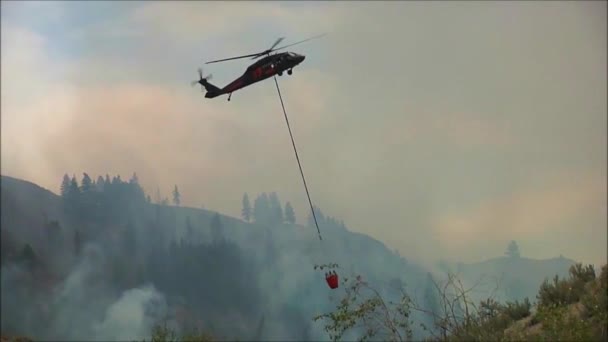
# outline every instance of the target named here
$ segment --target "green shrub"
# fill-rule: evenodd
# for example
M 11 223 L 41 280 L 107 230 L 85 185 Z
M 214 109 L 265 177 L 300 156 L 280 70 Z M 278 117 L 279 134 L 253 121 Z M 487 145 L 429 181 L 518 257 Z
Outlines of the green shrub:
M 585 318 L 591 322 L 595 326 L 594 333 L 598 339 L 604 340 L 608 340 L 608 288 L 606 283 L 607 269 L 606 264 L 603 268 L 599 278 L 594 281 L 587 284 L 585 294 L 582 296 L 581 301 L 585 310 Z
M 585 288 L 586 284 L 595 279 L 595 271 L 592 265 L 588 265 L 584 267 L 579 263 L 571 266 L 569 270 L 570 277 L 566 279 L 561 279 L 556 275 L 551 284 L 546 280 L 542 283 L 537 297 L 539 307 L 544 306 L 548 307 L 553 306 L 566 305 L 578 302 L 585 292 Z
M 210 342 L 214 341 L 213 337 L 209 334 L 205 332 L 197 330 L 196 328 L 196 330 L 188 332 L 183 335 L 181 339 L 182 342 Z
M 172 329 L 168 328 L 166 324 L 163 325 L 157 324 L 152 328 L 152 333 L 151 342 L 177 342 L 179 341 L 176 334 Z
M 583 319 L 576 314 L 572 313 L 572 306 L 553 306 L 551 307 L 544 307 L 540 309 L 537 315 L 542 325 L 542 328 L 535 338 L 544 341 L 587 341 L 596 340 L 593 326 L 590 322 Z
M 577 299 L 572 291 L 571 284 L 566 280 L 560 280 L 557 274 L 553 279 L 553 283 L 549 283 L 547 279 L 541 284 L 539 292 L 537 296 L 539 307 L 547 307 L 564 305 L 575 302 Z
M 601 273 L 599 278 L 600 284 L 603 287 L 601 288 L 607 289 L 608 287 L 608 264 L 605 264 L 602 268 Z
M 531 308 L 532 306 L 527 297 L 521 303 L 518 301 L 512 302 L 508 302 L 504 305 L 503 310 L 504 314 L 514 321 L 516 321 L 530 316 L 531 312 Z
M 499 303 L 493 299 L 489 298 L 480 302 L 478 315 L 481 320 L 488 320 L 496 317 L 503 310 L 503 306 Z
M 571 266 L 569 270 L 569 273 L 572 281 L 580 281 L 584 283 L 588 283 L 596 278 L 595 271 L 593 265 L 588 265 L 583 267 L 581 263 L 576 264 Z

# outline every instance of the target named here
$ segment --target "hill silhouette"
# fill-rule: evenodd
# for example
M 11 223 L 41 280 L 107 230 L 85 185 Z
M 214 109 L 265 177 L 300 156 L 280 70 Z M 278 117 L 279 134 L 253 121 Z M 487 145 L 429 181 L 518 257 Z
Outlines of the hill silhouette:
M 463 263 L 443 264 L 443 269 L 452 271 L 470 283 L 479 282 L 477 289 L 480 298 L 492 292 L 497 300 L 506 301 L 521 301 L 525 298 L 535 298 L 539 288 L 545 278 L 556 275 L 563 277 L 568 275 L 568 269 L 577 262 L 561 256 L 560 257 L 540 260 L 520 256 L 514 257 L 504 256 L 467 264 Z

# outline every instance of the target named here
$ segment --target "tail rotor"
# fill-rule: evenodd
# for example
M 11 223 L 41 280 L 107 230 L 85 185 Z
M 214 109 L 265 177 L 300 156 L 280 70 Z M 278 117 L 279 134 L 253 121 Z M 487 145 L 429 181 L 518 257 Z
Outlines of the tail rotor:
M 201 84 L 202 90 L 206 89 L 204 87 L 207 81 L 212 79 L 212 74 L 210 74 L 205 77 L 203 77 L 203 72 L 201 68 L 198 68 L 199 80 L 195 80 L 191 82 L 191 86 L 193 86 L 196 84 Z

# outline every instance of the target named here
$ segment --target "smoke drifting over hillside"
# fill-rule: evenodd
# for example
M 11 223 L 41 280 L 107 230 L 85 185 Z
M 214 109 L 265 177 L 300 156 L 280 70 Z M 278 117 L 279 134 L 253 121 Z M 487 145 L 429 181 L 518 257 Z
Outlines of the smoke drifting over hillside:
M 427 273 L 502 256 L 509 241 L 516 240 L 523 256 L 518 262 L 536 264 L 529 259 L 552 259 L 510 280 L 502 294 L 521 294 L 537 286 L 531 273 L 553 272 L 570 262 L 559 255 L 598 265 L 606 263 L 607 187 L 606 115 L 607 71 L 606 2 L 382 2 L 133 2 L 22 2 L 1 3 L 1 174 L 31 181 L 61 196 L 8 177 L 2 177 L 2 330 L 50 338 L 142 339 L 161 320 L 183 333 L 199 329 L 221 338 L 260 339 L 326 339 L 326 333 L 310 317 L 334 307 L 338 299 L 312 265 L 337 262 L 343 275 L 361 275 L 380 286 L 402 283 L 419 298 L 429 285 Z M 321 242 L 309 222 L 310 211 L 272 79 L 234 93 L 230 103 L 223 97 L 210 100 L 189 84 L 204 61 L 264 50 L 280 35 L 285 44 L 326 32 L 328 36 L 293 48 L 307 59 L 279 81 L 311 196 L 320 213 Z M 230 83 L 252 60 L 203 66 L 218 87 Z M 504 272 L 514 261 L 508 258 L 472 268 Z M 243 194 L 248 193 L 252 208 L 250 223 L 241 220 Z M 294 208 L 295 224 L 285 219 L 286 202 Z M 180 202 L 173 202 L 173 189 L 179 189 Z
M 205 99 L 197 88 L 188 87 L 203 61 L 261 50 L 282 35 L 286 44 L 327 31 L 328 36 L 293 48 L 308 57 L 291 75 L 279 79 L 314 202 L 344 220 L 354 230 L 375 236 L 400 252 L 430 264 L 440 257 L 474 262 L 498 252 L 512 239 L 522 240 L 522 248 L 538 258 L 551 258 L 562 252 L 597 265 L 606 259 L 606 215 L 606 33 L 605 2 L 511 3 L 418 3 L 414 2 L 364 3 L 161 3 L 84 3 L 8 2 L 2 4 L 2 173 L 29 179 L 57 192 L 56 180 L 65 173 L 140 174 L 143 187 L 153 196 L 157 187 L 167 198 L 176 183 L 183 191 L 183 205 L 211 208 L 238 217 L 241 193 L 275 191 L 294 205 L 300 223 L 309 211 L 272 80 L 235 93 L 232 101 Z M 223 86 L 240 74 L 248 64 L 238 61 L 205 66 L 205 73 L 214 73 L 213 82 Z

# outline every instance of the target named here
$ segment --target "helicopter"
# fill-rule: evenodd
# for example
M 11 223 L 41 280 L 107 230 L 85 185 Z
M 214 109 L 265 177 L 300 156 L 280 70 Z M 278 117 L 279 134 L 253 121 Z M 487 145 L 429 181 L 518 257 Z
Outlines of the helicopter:
M 224 87 L 220 88 L 210 83 L 211 75 L 204 77 L 201 67 L 198 70 L 200 80 L 192 81 L 192 86 L 199 83 L 206 91 L 205 98 L 214 98 L 223 95 L 228 94 L 228 101 L 230 101 L 233 92 L 263 80 L 271 77 L 275 75 L 282 76 L 285 71 L 288 75 L 292 75 L 294 66 L 295 67 L 305 60 L 305 56 L 292 52 L 272 53 L 279 50 L 317 38 L 324 36 L 326 34 L 322 34 L 301 41 L 277 48 L 275 48 L 278 44 L 284 40 L 284 37 L 278 38 L 270 48 L 261 52 L 240 56 L 210 61 L 204 64 L 208 64 L 250 57 L 256 59 L 265 56 L 249 66 L 241 76 Z

